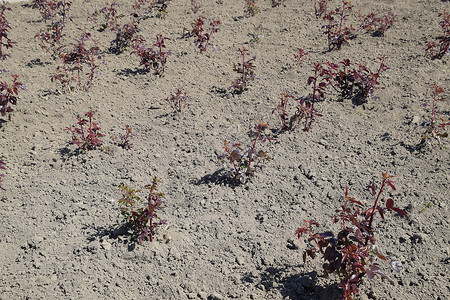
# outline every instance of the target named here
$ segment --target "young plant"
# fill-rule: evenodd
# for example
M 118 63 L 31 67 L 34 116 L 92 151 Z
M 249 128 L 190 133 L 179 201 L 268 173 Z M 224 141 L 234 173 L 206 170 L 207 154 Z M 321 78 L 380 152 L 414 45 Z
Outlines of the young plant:
M 132 6 L 133 12 L 132 16 L 138 21 L 150 17 L 164 18 L 167 14 L 167 8 L 171 0 L 136 0 Z
M 52 81 L 56 80 L 60 82 L 65 89 L 72 90 L 71 83 L 73 81 L 77 82 L 78 89 L 88 91 L 91 87 L 96 70 L 99 66 L 96 59 L 101 59 L 99 52 L 98 42 L 91 38 L 91 34 L 85 30 L 83 30 L 79 38 L 75 39 L 75 43 L 72 43 L 72 49 L 61 53 L 60 55 L 63 65 L 56 68 L 56 72 L 50 75 Z M 89 41 L 91 45 L 87 45 Z
M 360 28 L 370 33 L 374 36 L 383 36 L 386 31 L 396 22 L 396 15 L 391 12 L 387 14 L 380 17 L 376 15 L 376 14 L 372 12 L 366 15 L 361 15 L 358 11 L 357 13 L 360 23 Z
M 328 84 L 326 80 L 324 80 L 324 74 L 325 70 L 320 63 L 314 63 L 314 76 L 310 76 L 307 81 L 307 85 L 312 85 L 313 89 L 312 96 L 298 99 L 297 109 L 294 118 L 291 118 L 290 128 L 294 128 L 293 124 L 296 120 L 297 124 L 295 126 L 296 129 L 303 120 L 304 122 L 304 131 L 309 131 L 314 120 L 316 116 L 323 116 L 315 110 L 315 103 L 322 100 L 327 92 L 326 88 Z
M 285 0 L 271 0 L 271 3 L 272 7 L 276 7 L 281 5 L 284 1 Z
M 199 11 L 201 7 L 195 0 L 191 0 L 191 9 L 193 13 L 197 13 Z
M 133 145 L 130 141 L 131 139 L 135 137 L 136 136 L 132 133 L 132 129 L 130 126 L 126 125 L 125 128 L 125 134 L 119 136 L 119 138 L 117 139 L 113 137 L 112 140 L 113 144 L 114 144 L 123 148 L 124 149 L 128 150 L 132 148 L 134 146 Z
M 5 188 L 2 187 L 1 184 L 3 181 L 4 174 L 0 174 L 0 189 L 4 191 L 5 191 Z M 6 170 L 6 166 L 4 162 L 0 160 L 0 169 L 2 170 Z
M 195 37 L 194 43 L 199 50 L 201 55 L 206 50 L 209 45 L 214 49 L 216 49 L 215 45 L 211 43 L 211 36 L 219 31 L 217 27 L 221 24 L 219 19 L 213 20 L 209 22 L 210 27 L 208 32 L 205 32 L 204 26 L 206 18 L 203 16 L 199 16 L 192 24 L 192 31 L 185 28 L 183 30 L 183 37 L 187 38 L 190 37 Z
M 158 192 L 158 183 L 162 180 L 155 176 L 151 185 L 144 186 L 149 192 L 147 199 L 143 199 L 138 196 L 138 193 L 142 190 L 134 190 L 125 185 L 121 185 L 122 198 L 119 201 L 120 216 L 124 221 L 126 226 L 132 231 L 131 240 L 140 243 L 146 240 L 153 241 L 156 230 L 158 227 L 167 222 L 158 216 L 158 212 L 163 209 L 163 200 L 165 194 Z
M 272 114 L 276 112 L 277 112 L 281 122 L 281 131 L 284 131 L 289 129 L 289 120 L 287 110 L 287 106 L 289 101 L 294 99 L 294 96 L 285 91 L 284 94 L 281 95 L 279 104 L 272 110 Z
M 249 16 L 254 16 L 259 12 L 259 8 L 256 4 L 256 0 L 245 0 L 245 5 L 244 9 L 245 13 Z
M 17 105 L 19 89 L 27 90 L 27 87 L 23 84 L 17 81 L 19 76 L 17 75 L 12 75 L 14 81 L 10 84 L 6 82 L 0 82 L 0 113 L 2 117 L 8 114 L 8 119 L 11 120 L 11 113 L 14 109 L 10 105 Z
M 365 103 L 369 97 L 372 99 L 376 98 L 373 94 L 374 90 L 383 87 L 378 87 L 379 83 L 379 78 L 383 72 L 390 68 L 384 63 L 387 58 L 388 57 L 385 56 L 376 58 L 380 61 L 380 65 L 375 73 L 371 71 L 365 66 L 361 64 L 351 63 L 349 59 L 345 59 L 338 64 L 328 63 L 328 70 L 323 74 L 330 83 L 333 88 L 340 92 L 342 98 L 352 98 L 354 103 L 358 105 Z
M 314 0 L 314 7 L 316 19 L 318 19 L 328 13 L 328 3 L 332 0 Z
M 254 80 L 255 80 L 256 76 L 254 72 L 256 67 L 253 64 L 255 58 L 247 59 L 246 61 L 246 56 L 249 55 L 249 51 L 244 47 L 242 49 L 238 49 L 240 53 L 242 59 L 240 63 L 234 64 L 233 71 L 237 72 L 241 76 L 237 79 L 233 80 L 232 85 L 229 87 L 236 93 L 241 93 L 248 88 L 249 83 Z
M 223 148 L 225 152 L 218 158 L 223 161 L 229 161 L 233 166 L 227 175 L 232 179 L 234 184 L 244 183 L 249 179 L 254 176 L 257 170 L 261 170 L 264 166 L 264 163 L 270 161 L 270 158 L 265 151 L 256 149 L 258 141 L 264 142 L 272 139 L 264 134 L 264 130 L 268 128 L 268 125 L 264 123 L 260 120 L 254 127 L 255 131 L 250 131 L 249 136 L 253 141 L 250 148 L 245 152 L 239 143 L 233 143 L 231 144 L 225 140 Z
M 164 99 L 169 104 L 172 109 L 174 114 L 179 113 L 181 113 L 187 106 L 187 98 L 188 100 L 187 92 L 185 92 L 181 91 L 183 90 L 177 89 L 176 93 L 169 96 Z
M 143 65 L 146 71 L 148 72 L 152 69 L 156 75 L 162 76 L 165 70 L 165 66 L 167 61 L 167 57 L 173 54 L 169 51 L 163 51 L 166 46 L 164 41 L 170 39 L 161 35 L 163 34 L 158 34 L 156 37 L 156 42 L 152 43 L 155 48 L 146 48 L 143 44 L 143 40 L 140 36 L 138 39 L 134 39 L 132 48 L 135 50 L 130 53 L 136 53 L 140 58 L 140 65 Z
M 65 128 L 72 133 L 72 141 L 69 143 L 77 145 L 79 149 L 83 151 L 96 149 L 102 147 L 103 141 L 99 138 L 106 136 L 100 132 L 101 129 L 98 125 L 99 123 L 93 121 L 93 116 L 96 112 L 91 109 L 90 111 L 84 113 L 86 118 L 77 117 L 77 121 L 76 125 L 72 128 L 72 126 Z M 75 127 L 78 125 L 80 127 Z
M 433 97 L 431 115 L 430 122 L 424 122 L 420 125 L 425 127 L 425 131 L 422 135 L 422 139 L 419 146 L 424 146 L 426 141 L 430 146 L 434 138 L 440 144 L 442 138 L 448 137 L 448 133 L 446 130 L 446 126 L 450 126 L 450 120 L 446 120 L 440 117 L 438 122 L 438 118 L 436 115 L 436 103 L 439 101 L 443 101 L 446 99 L 439 95 L 445 92 L 442 87 L 435 85 L 430 86 L 434 89 L 432 93 Z
M 112 32 L 117 32 L 120 27 L 118 21 L 125 16 L 119 13 L 116 9 L 120 6 L 115 0 L 110 3 L 105 1 L 105 6 L 101 9 L 99 11 L 95 11 L 89 18 L 91 20 L 96 24 L 101 26 L 100 31 L 104 31 L 107 27 Z M 98 21 L 99 14 L 103 16 L 101 21 Z
M 135 36 L 140 30 L 137 25 L 134 21 L 134 19 L 129 23 L 125 24 L 121 27 L 118 28 L 116 32 L 116 37 L 112 42 L 111 40 L 111 45 L 110 50 L 112 53 L 119 54 L 126 50 L 132 43 L 135 38 Z
M 446 55 L 450 55 L 450 14 L 445 10 L 437 16 L 442 17 L 442 19 L 439 23 L 443 31 L 443 35 L 438 37 L 439 46 L 437 46 L 435 42 L 428 42 L 425 51 L 425 56 L 431 59 L 442 59 Z
M 350 27 L 344 26 L 344 23 L 347 19 L 352 8 L 350 1 L 342 0 L 342 7 L 339 7 L 332 11 L 327 12 L 323 17 L 324 20 L 328 21 L 328 24 L 323 26 L 324 32 L 327 35 L 329 51 L 336 50 L 340 50 L 343 44 L 348 44 L 349 38 L 353 35 L 354 29 L 351 24 Z
M 0 5 L 0 60 L 5 60 L 9 55 L 4 53 L 3 47 L 5 49 L 12 48 L 14 44 L 16 44 L 17 43 L 8 38 L 8 32 L 11 28 L 11 27 L 5 16 L 5 12 L 11 10 L 11 8 L 7 7 L 6 3 L 2 2 Z
M 70 20 L 69 13 L 68 15 L 71 6 L 71 2 L 63 0 L 60 1 L 56 0 L 50 0 L 41 2 L 37 5 L 35 7 L 40 9 L 41 14 L 45 21 L 50 20 L 50 25 L 47 25 L 46 31 L 41 31 L 34 36 L 40 40 L 40 47 L 50 53 L 54 58 L 59 57 L 63 49 L 62 38 L 64 37 L 63 30 L 66 26 L 67 20 Z
M 336 233 L 329 231 L 316 234 L 312 227 L 320 225 L 313 220 L 304 220 L 304 226 L 297 229 L 296 234 L 300 242 L 304 238 L 308 248 L 304 251 L 303 258 L 305 263 L 307 256 L 314 259 L 318 253 L 324 261 L 323 268 L 324 274 L 327 278 L 330 274 L 336 274 L 340 280 L 339 286 L 342 291 L 341 299 L 350 300 L 356 299 L 359 294 L 359 288 L 365 276 L 371 279 L 378 275 L 390 281 L 389 277 L 384 273 L 376 261 L 377 257 L 384 261 L 388 261 L 389 257 L 382 254 L 376 245 L 374 216 L 379 214 L 383 221 L 387 211 L 392 211 L 406 217 L 405 211 L 396 207 L 393 199 L 389 198 L 382 204 L 382 194 L 388 187 L 395 191 L 393 176 L 383 173 L 381 185 L 378 190 L 373 180 L 368 187 L 374 199 L 372 206 L 367 209 L 363 203 L 349 196 L 347 186 L 345 189 L 344 202 L 333 217 L 333 223 L 340 223 L 341 230 Z M 404 269 L 400 261 L 390 260 L 391 269 L 399 273 Z
M 305 52 L 303 49 L 299 48 L 298 49 L 298 54 L 295 53 L 293 54 L 295 61 L 297 67 L 301 66 L 304 60 L 305 60 L 305 56 L 308 55 L 308 52 Z

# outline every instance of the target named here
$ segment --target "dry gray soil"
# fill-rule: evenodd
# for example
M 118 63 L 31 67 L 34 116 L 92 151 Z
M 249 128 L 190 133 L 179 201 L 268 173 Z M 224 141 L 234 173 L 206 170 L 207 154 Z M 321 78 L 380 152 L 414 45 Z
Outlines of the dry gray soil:
M 16 74 L 29 90 L 21 92 L 10 121 L 6 115 L 0 119 L 0 159 L 6 163 L 0 196 L 0 299 L 338 299 L 338 278 L 323 278 L 320 259 L 303 263 L 302 256 L 305 246 L 296 239 L 295 232 L 305 219 L 316 219 L 323 229 L 332 228 L 332 215 L 342 202 L 346 185 L 352 196 L 369 206 L 373 199 L 367 188 L 372 179 L 379 184 L 382 172 L 394 175 L 397 189 L 388 193 L 408 215 L 407 219 L 393 213 L 376 221 L 377 244 L 382 252 L 402 262 L 404 270 L 401 274 L 393 273 L 387 264 L 379 263 L 394 282 L 378 279 L 366 280 L 361 288 L 361 299 L 449 299 L 450 246 L 449 241 L 449 140 L 418 148 L 424 129 L 418 125 L 431 118 L 432 83 L 444 87 L 448 98 L 450 87 L 449 57 L 432 60 L 423 56 L 426 43 L 441 34 L 437 13 L 450 9 L 448 0 L 353 0 L 354 9 L 366 13 L 394 12 L 398 21 L 380 38 L 361 31 L 339 51 L 327 51 L 327 42 L 321 28 L 323 21 L 315 18 L 313 1 L 285 0 L 281 6 L 272 8 L 268 0 L 256 1 L 261 11 L 254 16 L 246 16 L 242 0 L 195 0 L 202 8 L 194 15 L 189 0 L 174 0 L 169 4 L 165 18 L 150 17 L 138 24 L 149 47 L 159 32 L 168 38 L 167 49 L 171 51 L 164 76 L 142 72 L 138 57 L 127 50 L 119 55 L 107 51 L 115 33 L 98 31 L 99 27 L 86 19 L 105 2 L 76 0 L 72 5 L 63 43 L 69 44 L 78 36 L 77 27 L 87 28 L 98 41 L 102 52 L 101 64 L 90 91 L 65 91 L 48 77 L 60 62 L 41 49 L 35 35 L 47 27 L 38 11 L 23 3 L 12 3 L 6 15 L 11 24 L 10 38 L 18 43 L 6 52 L 11 56 L 0 63 L 0 81 L 11 82 L 11 74 Z M 308 133 L 300 129 L 279 133 L 280 121 L 272 111 L 284 90 L 298 97 L 307 97 L 312 91 L 305 81 L 312 75 L 315 62 L 338 62 L 346 58 L 375 70 L 379 66 L 376 58 L 384 55 L 389 68 L 380 78 L 382 88 L 364 105 L 354 105 L 351 100 L 341 101 L 334 91 L 315 105 L 319 114 Z M 168 223 L 159 230 L 154 243 L 131 244 L 119 226 L 120 183 L 140 189 L 156 175 L 161 178 L 160 191 L 165 193 L 165 209 L 159 213 Z M 218 161 L 224 140 L 249 144 L 247 133 L 259 119 L 269 124 L 268 134 L 277 139 L 259 145 L 273 159 L 246 184 L 231 187 L 222 179 L 230 165 Z M 78 153 L 66 128 L 90 108 L 96 110 L 95 118 L 106 135 L 103 139 L 108 151 L 96 150 Z M 219 18 L 222 23 L 212 39 L 216 47 L 199 55 L 192 38 L 181 38 L 184 27 L 191 28 L 191 22 L 201 14 L 209 20 Z M 236 77 L 233 67 L 239 60 L 238 48 L 247 47 L 255 61 L 257 79 L 241 94 L 232 94 L 228 88 Z M 175 117 L 164 99 L 178 88 L 189 93 L 188 108 Z M 123 134 L 125 125 L 131 126 L 136 136 L 129 151 L 111 143 L 111 137 Z M 302 66 L 296 68 L 293 56 L 299 47 L 308 52 Z M 438 102 L 438 115 L 449 120 L 449 101 Z M 130 3 L 119 0 L 121 12 L 127 15 L 121 22 L 129 20 Z M 249 41 L 259 35 L 259 44 Z M 356 18 L 347 20 L 356 26 Z

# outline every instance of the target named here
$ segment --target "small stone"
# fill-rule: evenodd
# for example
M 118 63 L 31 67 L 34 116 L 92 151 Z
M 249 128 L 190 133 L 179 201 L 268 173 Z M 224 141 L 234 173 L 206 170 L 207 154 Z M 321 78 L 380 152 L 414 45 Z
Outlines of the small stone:
M 208 298 L 210 300 L 222 300 L 223 298 L 224 297 L 220 294 L 216 292 L 215 292 L 211 294 L 210 295 Z
M 105 251 L 110 251 L 112 246 L 109 242 L 105 241 L 103 241 L 101 245 L 102 245 L 103 249 L 107 250 Z

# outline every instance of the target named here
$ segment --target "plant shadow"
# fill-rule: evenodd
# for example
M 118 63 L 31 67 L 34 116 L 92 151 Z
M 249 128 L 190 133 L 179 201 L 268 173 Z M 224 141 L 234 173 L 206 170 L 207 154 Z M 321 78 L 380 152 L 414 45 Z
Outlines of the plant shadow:
M 133 70 L 129 68 L 124 68 L 126 69 L 123 69 L 118 72 L 117 73 L 118 76 L 132 76 L 143 75 L 149 73 L 147 70 L 143 69 L 136 68 Z
M 293 267 L 291 266 L 284 266 L 280 268 L 270 267 L 265 269 L 259 274 L 259 278 L 255 278 L 254 274 L 246 274 L 242 279 L 242 281 L 262 285 L 266 291 L 277 289 L 284 299 L 301 300 L 330 300 L 339 299 L 340 293 L 337 285 L 333 284 L 324 286 L 317 285 L 318 275 L 315 271 L 297 274 L 292 275 Z
M 86 239 L 90 242 L 97 240 L 100 240 L 106 237 L 110 239 L 114 239 L 119 243 L 126 245 L 129 252 L 134 251 L 136 247 L 136 242 L 129 239 L 130 233 L 128 227 L 123 224 L 121 225 L 112 226 L 107 228 L 102 226 L 93 228 L 94 232 Z
M 239 185 L 236 181 L 229 177 L 225 172 L 225 168 L 221 168 L 213 173 L 205 175 L 198 180 L 193 182 L 194 185 L 211 184 L 219 185 L 223 185 L 233 187 L 235 187 Z

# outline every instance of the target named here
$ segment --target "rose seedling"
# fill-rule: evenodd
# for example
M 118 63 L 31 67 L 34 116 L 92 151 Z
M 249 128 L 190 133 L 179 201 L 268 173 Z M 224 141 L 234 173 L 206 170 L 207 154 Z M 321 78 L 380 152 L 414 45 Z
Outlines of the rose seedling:
M 153 241 L 156 230 L 159 226 L 165 223 L 167 221 L 161 219 L 158 214 L 163 208 L 163 202 L 164 194 L 159 192 L 158 191 L 158 182 L 162 181 L 155 176 L 151 185 L 145 186 L 145 189 L 149 190 L 149 193 L 146 199 L 140 198 L 138 194 L 141 190 L 134 190 L 125 185 L 121 185 L 122 198 L 119 200 L 120 218 L 124 221 L 126 226 L 132 231 L 130 239 L 139 243 L 143 241 L 148 240 Z
M 147 48 L 143 45 L 144 39 L 141 37 L 135 38 L 133 41 L 133 49 L 135 50 L 130 53 L 133 54 L 137 54 L 140 58 L 140 65 L 144 66 L 145 70 L 148 72 L 153 70 L 156 75 L 162 76 L 165 70 L 165 66 L 167 61 L 167 57 L 173 54 L 169 51 L 162 51 L 166 48 L 165 41 L 171 39 L 164 37 L 159 33 L 156 37 L 156 42 L 152 43 L 155 48 Z
M 118 21 L 125 16 L 119 13 L 117 9 L 119 5 L 115 0 L 110 3 L 105 1 L 105 6 L 101 9 L 99 11 L 95 11 L 89 18 L 91 20 L 96 24 L 101 26 L 99 31 L 104 31 L 107 27 L 112 32 L 116 32 L 119 30 L 120 26 Z M 100 14 L 102 16 L 99 22 L 98 18 Z
M 448 133 L 446 130 L 446 126 L 450 126 L 450 120 L 446 120 L 440 116 L 438 119 L 436 112 L 436 103 L 439 101 L 443 101 L 446 99 L 440 95 L 444 93 L 444 89 L 441 87 L 436 85 L 432 85 L 433 90 L 432 95 L 433 100 L 432 101 L 432 105 L 431 116 L 430 121 L 421 123 L 421 127 L 425 127 L 425 131 L 422 135 L 422 139 L 419 145 L 419 148 L 427 143 L 432 146 L 432 140 L 437 140 L 440 145 L 441 139 L 448 137 Z
M 79 149 L 83 151 L 96 149 L 102 146 L 103 142 L 100 138 L 106 136 L 100 132 L 101 128 L 99 127 L 99 123 L 93 121 L 93 116 L 95 113 L 95 111 L 91 109 L 90 111 L 84 113 L 86 118 L 77 117 L 77 121 L 76 125 L 72 128 L 72 126 L 65 128 L 72 133 L 72 141 L 69 143 L 77 145 Z
M 111 45 L 110 50 L 112 53 L 119 54 L 126 50 L 132 43 L 135 36 L 140 30 L 137 25 L 134 21 L 134 19 L 129 23 L 125 24 L 117 29 L 115 38 L 112 42 L 111 40 Z
M 234 93 L 241 93 L 248 88 L 249 83 L 254 80 L 255 80 L 256 76 L 254 72 L 256 68 L 253 63 L 256 58 L 246 59 L 246 56 L 249 55 L 249 51 L 244 47 L 242 49 L 238 49 L 240 53 L 241 57 L 241 62 L 237 64 L 234 64 L 233 70 L 241 76 L 232 82 L 230 89 L 232 89 Z
M 381 89 L 379 81 L 378 81 L 382 73 L 390 68 L 385 64 L 386 56 L 376 58 L 381 62 L 376 72 L 372 72 L 365 66 L 361 64 L 351 63 L 349 59 L 345 59 L 338 64 L 328 63 L 328 69 L 324 74 L 326 80 L 330 82 L 331 86 L 338 91 L 343 99 L 348 98 L 352 98 L 355 104 L 359 105 L 367 102 L 368 98 L 375 99 L 377 98 L 373 95 L 375 89 Z
M 11 11 L 11 8 L 7 7 L 6 3 L 4 2 L 3 1 L 1 5 L 0 3 L 0 60 L 5 60 L 9 55 L 4 53 L 4 48 L 9 49 L 7 48 L 12 48 L 14 44 L 16 44 L 17 43 L 8 38 L 8 32 L 11 28 L 10 24 L 7 20 L 5 14 L 6 11 Z
M 370 33 L 374 36 L 383 36 L 386 31 L 396 22 L 396 15 L 391 12 L 387 14 L 382 16 L 378 16 L 372 12 L 366 15 L 361 15 L 358 11 L 357 15 L 359 19 L 360 23 L 360 28 Z
M 318 19 L 328 13 L 328 3 L 332 0 L 314 0 L 314 7 L 316 19 Z
M 56 72 L 50 75 L 52 81 L 58 81 L 68 90 L 72 90 L 71 82 L 76 82 L 78 89 L 86 91 L 91 88 L 96 69 L 100 67 L 96 61 L 101 58 L 97 41 L 91 38 L 91 34 L 85 30 L 82 30 L 81 36 L 72 43 L 72 49 L 61 53 L 60 55 L 63 65 L 56 68 Z
M 18 81 L 18 75 L 12 75 L 13 79 L 13 83 L 0 82 L 0 113 L 3 117 L 8 113 L 8 119 L 11 120 L 11 113 L 14 109 L 10 105 L 17 105 L 19 89 L 23 90 L 27 90 L 26 86 Z
M 63 31 L 66 26 L 67 20 L 71 20 L 69 13 L 71 2 L 69 1 L 47 0 L 49 1 L 43 1 L 32 7 L 38 8 L 45 21 L 50 20 L 50 25 L 47 25 L 46 30 L 39 32 L 34 36 L 40 40 L 40 47 L 50 53 L 54 58 L 58 57 L 62 53 L 63 47 L 62 39 L 64 36 Z
M 304 239 L 307 247 L 303 255 L 304 263 L 308 257 L 313 259 L 319 254 L 324 261 L 323 268 L 324 274 L 327 278 L 330 274 L 336 274 L 340 281 L 339 286 L 342 291 L 341 299 L 350 300 L 356 299 L 359 294 L 359 288 L 365 277 L 372 279 L 376 276 L 380 276 L 390 281 L 389 277 L 384 273 L 377 262 L 377 257 L 383 261 L 390 261 L 391 268 L 395 271 L 400 273 L 403 269 L 402 263 L 383 255 L 376 245 L 374 216 L 379 215 L 384 220 L 385 215 L 389 210 L 406 217 L 405 211 L 394 206 L 394 200 L 390 197 L 382 204 L 382 195 L 386 188 L 390 188 L 395 191 L 393 176 L 383 173 L 381 185 L 378 190 L 373 180 L 369 186 L 369 190 L 374 198 L 373 205 L 368 208 L 361 202 L 349 196 L 347 188 L 345 188 L 344 202 L 336 212 L 333 218 L 333 223 L 339 223 L 341 228 L 338 232 L 328 231 L 317 233 L 312 227 L 320 225 L 313 220 L 304 220 L 304 226 L 297 229 L 296 234 L 300 242 Z
M 340 50 L 343 44 L 348 44 L 348 41 L 355 31 L 352 25 L 348 26 L 343 25 L 348 18 L 352 9 L 352 4 L 348 1 L 342 0 L 342 6 L 335 9 L 324 14 L 323 19 L 329 23 L 323 26 L 324 32 L 327 35 L 329 51 L 336 50 Z
M 256 4 L 256 0 L 245 0 L 245 5 L 244 9 L 245 13 L 249 16 L 254 16 L 259 12 L 259 8 Z
M 177 89 L 176 93 L 169 96 L 164 99 L 170 106 L 171 107 L 174 114 L 179 113 L 181 113 L 187 106 L 187 98 L 188 100 L 187 92 L 183 92 L 182 90 L 178 89 Z
M 136 136 L 132 133 L 132 129 L 130 126 L 126 125 L 125 128 L 125 134 L 119 136 L 119 138 L 114 138 L 113 136 L 112 140 L 113 144 L 114 144 L 127 150 L 131 149 L 133 146 L 133 145 L 130 140 Z
M 230 162 L 233 166 L 227 175 L 231 178 L 234 184 L 244 183 L 249 179 L 254 176 L 255 172 L 263 168 L 265 163 L 271 159 L 265 151 L 261 150 L 257 150 L 257 142 L 263 142 L 274 139 L 265 135 L 264 131 L 268 128 L 268 125 L 264 123 L 260 120 L 258 124 L 255 124 L 254 131 L 250 131 L 249 136 L 253 141 L 249 149 L 244 151 L 240 143 L 231 143 L 227 141 L 224 141 L 224 153 L 218 157 L 223 161 Z
M 443 32 L 443 34 L 437 38 L 439 46 L 434 42 L 428 42 L 428 43 L 425 49 L 425 56 L 431 59 L 442 59 L 446 55 L 450 55 L 450 14 L 445 10 L 437 16 L 442 17 L 442 19 L 439 23 Z
M 221 23 L 219 19 L 212 20 L 209 24 L 210 26 L 209 31 L 205 32 L 204 26 L 206 18 L 203 16 L 199 16 L 192 24 L 192 28 L 193 29 L 189 30 L 185 28 L 183 30 L 183 37 L 185 38 L 194 37 L 194 43 L 199 50 L 201 55 L 206 50 L 209 45 L 215 50 L 215 45 L 211 41 L 212 35 L 218 32 L 218 27 Z

